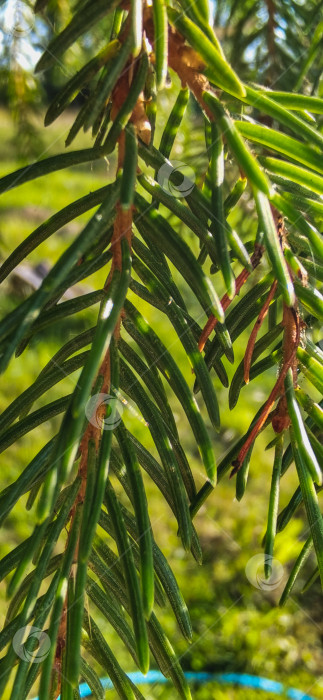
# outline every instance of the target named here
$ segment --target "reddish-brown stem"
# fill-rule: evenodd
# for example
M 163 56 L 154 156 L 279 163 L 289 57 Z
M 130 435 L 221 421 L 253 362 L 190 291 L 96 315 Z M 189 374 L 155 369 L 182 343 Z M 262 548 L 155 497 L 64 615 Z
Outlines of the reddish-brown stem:
M 233 463 L 233 469 L 230 476 L 233 476 L 241 467 L 249 449 L 259 433 L 268 417 L 278 397 L 283 391 L 284 381 L 289 368 L 292 367 L 294 376 L 297 370 L 295 361 L 297 348 L 299 344 L 300 336 L 300 322 L 299 317 L 295 309 L 284 305 L 284 314 L 283 323 L 285 328 L 283 350 L 283 365 L 280 371 L 279 376 L 263 408 L 262 412 L 240 451 L 237 458 Z
M 176 72 L 180 79 L 183 86 L 187 85 L 211 121 L 214 121 L 214 116 L 205 103 L 203 99 L 203 92 L 211 89 L 209 81 L 202 73 L 206 65 L 197 52 L 189 46 L 185 45 L 185 38 L 173 27 L 169 27 L 168 34 L 168 65 Z M 154 24 L 152 16 L 152 8 L 146 6 L 144 13 L 144 25 L 146 33 L 150 43 L 154 46 L 155 39 L 154 32 Z
M 88 447 L 90 439 L 94 439 L 97 453 L 98 452 L 100 441 L 101 425 L 104 417 L 106 406 L 99 399 L 92 414 L 95 418 L 94 422 L 89 421 L 80 444 L 80 452 L 81 456 L 78 469 L 78 474 L 81 478 L 81 483 L 74 503 L 69 515 L 70 524 L 69 531 L 70 533 L 74 518 L 77 506 L 84 501 L 87 479 Z M 55 659 L 53 667 L 57 675 L 57 682 L 56 697 L 58 697 L 61 687 L 61 679 L 62 657 L 65 646 L 66 634 L 66 617 L 67 595 L 64 602 L 56 644 Z M 102 393 L 108 393 L 110 388 L 110 353 L 108 349 L 97 375 L 104 377 L 101 392 Z M 69 576 L 75 576 L 75 567 L 78 556 L 78 548 L 79 542 L 77 539 L 73 557 L 73 564 Z M 68 535 L 65 548 L 68 546 L 69 535 Z
M 254 347 L 256 341 L 257 335 L 266 316 L 268 312 L 269 306 L 275 294 L 277 287 L 277 280 L 275 280 L 272 285 L 266 300 L 262 308 L 256 321 L 248 341 L 247 346 L 245 353 L 244 360 L 244 380 L 247 385 L 249 382 L 249 377 L 250 369 Z
M 213 314 L 211 314 L 201 334 L 198 345 L 199 351 L 202 352 L 207 341 L 210 335 L 216 326 L 218 321 Z M 251 271 L 244 268 L 235 280 L 235 296 L 239 293 L 249 276 Z M 254 270 L 260 262 L 263 252 L 263 248 L 257 244 L 251 259 L 252 270 Z M 226 293 L 221 300 L 222 307 L 224 311 L 228 308 L 232 301 Z
M 53 670 L 56 675 L 56 679 L 54 676 L 52 681 L 56 681 L 57 685 L 55 688 L 55 693 L 57 698 L 61 691 L 61 680 L 62 658 L 66 642 L 66 631 L 67 609 L 67 596 L 66 594 L 63 606 L 58 633 L 56 646 L 55 659 L 53 665 Z
M 294 386 L 297 384 L 297 366 L 296 351 L 299 344 L 301 323 L 296 311 L 284 305 L 283 318 L 284 333 L 283 350 L 283 362 L 288 355 L 291 347 L 295 347 L 295 352 L 293 361 L 290 366 L 292 367 Z M 272 418 L 272 426 L 275 432 L 279 433 L 288 428 L 290 424 L 290 420 L 288 412 L 286 397 L 284 392 L 280 398 Z
M 99 449 L 101 436 L 101 427 L 107 405 L 98 397 L 98 401 L 93 412 L 94 420 L 89 422 L 81 440 L 79 449 L 80 459 L 78 470 L 78 474 L 81 478 L 81 484 L 74 503 L 69 515 L 70 530 L 72 526 L 77 506 L 84 502 L 87 482 L 88 454 L 89 441 L 94 440 L 97 453 Z M 121 242 L 125 237 L 131 249 L 132 241 L 132 208 L 124 211 L 118 201 L 116 208 L 116 215 L 111 243 L 112 261 L 111 268 L 105 283 L 105 290 L 109 287 L 114 270 L 122 271 L 122 257 Z M 113 120 L 128 95 L 129 87 L 133 74 L 133 63 L 130 63 L 121 76 L 113 92 L 111 115 Z M 138 99 L 130 119 L 134 125 L 138 136 L 148 144 L 150 141 L 150 125 L 147 119 L 144 107 L 144 97 L 142 93 Z M 61 676 L 62 656 L 65 644 L 66 632 L 66 600 L 65 598 L 56 645 L 55 663 L 54 667 L 58 675 L 58 694 L 61 686 Z M 108 394 L 110 389 L 110 350 L 108 349 L 97 375 L 103 377 L 103 382 L 100 393 Z M 125 133 L 123 129 L 118 140 L 118 152 L 117 173 L 123 168 L 125 155 Z M 77 541 L 73 557 L 73 565 L 69 575 L 73 577 L 78 557 L 78 550 L 79 542 Z M 121 313 L 114 330 L 116 341 L 119 337 Z
M 248 451 L 264 424 L 277 398 L 281 392 L 286 374 L 293 361 L 295 355 L 295 351 L 291 352 L 290 360 L 284 366 L 270 395 L 265 404 L 262 412 L 259 418 L 245 442 L 239 453 L 237 458 L 233 464 L 234 468 L 230 476 L 232 476 L 240 469 Z

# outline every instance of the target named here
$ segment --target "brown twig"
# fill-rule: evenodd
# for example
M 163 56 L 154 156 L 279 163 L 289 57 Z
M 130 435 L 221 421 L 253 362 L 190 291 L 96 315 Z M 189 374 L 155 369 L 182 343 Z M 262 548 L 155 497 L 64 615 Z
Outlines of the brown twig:
M 100 446 L 102 420 L 105 414 L 106 407 L 99 397 L 92 414 L 94 419 L 89 421 L 81 440 L 79 449 L 80 459 L 78 470 L 78 475 L 81 479 L 80 487 L 69 515 L 70 525 L 71 530 L 77 507 L 84 502 L 87 482 L 88 452 L 90 439 L 94 440 L 97 454 Z M 112 274 L 114 269 L 122 270 L 121 239 L 125 235 L 131 245 L 131 234 L 132 212 L 122 210 L 118 203 L 111 244 L 112 254 L 112 265 L 105 283 L 106 290 L 110 283 Z M 57 697 L 60 691 L 61 677 L 62 657 L 65 645 L 66 633 L 66 616 L 67 596 L 64 603 L 57 639 L 54 668 L 58 676 Z M 101 387 L 101 393 L 108 393 L 110 388 L 110 352 L 109 347 L 97 375 L 103 377 L 103 383 Z M 118 170 L 122 167 L 124 156 L 124 131 L 119 138 L 118 161 Z M 73 556 L 73 564 L 69 576 L 74 576 L 78 557 L 79 540 L 77 540 Z M 120 318 L 114 331 L 118 338 L 120 325 Z M 68 543 L 67 537 L 66 548 Z
M 74 503 L 69 515 L 69 531 L 70 533 L 77 507 L 84 501 L 86 491 L 88 462 L 88 452 L 90 440 L 94 440 L 97 454 L 100 446 L 102 421 L 104 417 L 106 408 L 105 404 L 99 399 L 93 413 L 94 420 L 89 422 L 81 440 L 78 454 L 80 455 L 78 474 L 81 478 L 80 486 Z M 122 271 L 122 259 L 121 242 L 125 237 L 131 250 L 132 240 L 132 219 L 133 215 L 132 208 L 124 211 L 118 201 L 116 208 L 116 213 L 111 244 L 112 264 L 104 286 L 108 290 L 114 270 Z M 134 73 L 134 62 L 131 58 L 119 79 L 112 93 L 111 117 L 113 122 L 127 97 Z M 137 135 L 146 143 L 150 143 L 150 124 L 146 116 L 143 93 L 140 94 L 130 119 L 134 125 Z M 66 633 L 66 613 L 67 599 L 65 599 L 57 638 L 54 668 L 57 674 L 57 695 L 60 693 L 61 679 L 62 657 L 65 645 Z M 110 387 L 110 350 L 108 349 L 99 370 L 98 375 L 104 378 L 100 393 L 109 393 Z M 118 139 L 118 152 L 117 173 L 123 168 L 125 155 L 125 133 L 123 129 Z M 73 557 L 73 564 L 69 575 L 74 577 L 78 554 L 79 541 L 77 541 Z M 121 313 L 114 329 L 114 337 L 118 340 L 120 332 Z M 67 548 L 69 534 L 66 543 Z
M 297 385 L 297 365 L 296 352 L 300 341 L 301 321 L 297 312 L 284 304 L 283 319 L 284 332 L 283 351 L 283 358 L 287 357 L 291 347 L 295 347 L 295 351 L 293 361 L 289 366 L 292 368 L 294 385 Z M 279 433 L 288 428 L 290 424 L 290 419 L 288 414 L 286 397 L 284 392 L 279 401 L 272 417 L 272 426 L 275 432 Z
M 277 280 L 275 280 L 272 285 L 266 300 L 259 314 L 252 331 L 248 341 L 247 346 L 244 357 L 244 380 L 247 385 L 249 382 L 249 376 L 252 357 L 257 336 L 263 322 L 266 317 L 268 312 L 269 306 L 275 294 L 277 287 Z
M 285 378 L 290 367 L 292 367 L 295 380 L 297 369 L 295 360 L 297 348 L 300 340 L 300 321 L 298 313 L 294 308 L 284 305 L 284 311 L 283 324 L 285 329 L 284 333 L 283 354 L 283 364 L 276 382 L 269 396 L 257 421 L 240 451 L 236 460 L 232 463 L 234 468 L 229 476 L 233 476 L 241 467 L 248 451 L 264 424 L 277 399 L 283 391 Z M 275 432 L 280 432 L 284 428 L 284 424 L 281 429 Z M 286 422 L 286 416 L 284 416 L 284 422 Z M 274 421 L 275 414 L 274 413 L 273 418 Z
M 81 479 L 80 487 L 76 496 L 75 501 L 69 514 L 69 532 L 70 534 L 77 507 L 84 502 L 87 480 L 88 447 L 90 439 L 94 439 L 96 447 L 98 453 L 100 441 L 102 420 L 104 418 L 106 406 L 98 397 L 98 401 L 93 412 L 94 422 L 89 421 L 81 441 L 79 451 L 81 455 L 78 471 L 78 475 Z M 66 640 L 67 604 L 67 595 L 66 593 L 56 643 L 55 660 L 53 665 L 53 669 L 56 673 L 57 677 L 57 688 L 55 689 L 56 697 L 60 694 L 61 686 L 61 680 L 62 658 L 65 646 Z M 108 393 L 110 388 L 110 353 L 108 349 L 97 376 L 103 376 L 103 383 L 101 389 L 101 393 Z M 73 562 L 69 576 L 75 576 L 75 569 L 77 564 L 79 540 L 77 540 L 73 556 Z M 69 533 L 65 545 L 65 551 L 69 541 Z
M 207 341 L 210 335 L 216 326 L 218 321 L 215 316 L 211 314 L 201 334 L 198 345 L 199 351 L 202 352 Z M 238 294 L 250 275 L 251 271 L 245 268 L 238 276 L 235 281 L 235 296 Z M 256 243 L 254 252 L 251 258 L 252 271 L 259 265 L 263 252 L 263 247 L 257 244 Z M 227 309 L 235 297 L 232 300 L 226 293 L 221 300 L 221 304 L 224 311 Z
M 66 594 L 63 606 L 59 628 L 58 633 L 56 645 L 55 657 L 53 665 L 53 670 L 55 675 L 52 676 L 52 680 L 57 683 L 55 690 L 56 697 L 60 696 L 61 688 L 62 660 L 63 654 L 65 648 L 66 640 L 66 631 L 67 609 L 67 594 Z M 54 691 L 53 687 L 51 690 Z
M 90 440 L 94 440 L 97 454 L 99 449 L 101 437 L 101 427 L 106 408 L 99 398 L 93 412 L 94 420 L 89 422 L 81 440 L 79 450 L 80 460 L 77 474 L 81 477 L 81 484 L 69 516 L 71 530 L 77 506 L 84 502 L 87 482 L 88 452 Z M 121 240 L 126 238 L 131 249 L 132 241 L 132 209 L 123 210 L 119 202 L 116 206 L 116 214 L 111 242 L 112 264 L 104 286 L 108 290 L 114 270 L 122 271 L 122 261 Z M 112 95 L 112 101 L 111 118 L 115 118 L 126 98 L 129 90 L 129 84 L 133 76 L 133 61 L 130 61 L 127 68 L 120 77 Z M 150 142 L 150 125 L 147 119 L 144 107 L 144 97 L 140 94 L 130 119 L 135 127 L 138 136 L 146 142 Z M 56 645 L 55 664 L 54 668 L 58 674 L 58 683 L 59 693 L 62 660 L 62 656 L 65 644 L 66 632 L 66 608 L 67 602 L 65 599 Z M 103 377 L 103 383 L 101 387 L 101 393 L 109 394 L 110 386 L 110 350 L 108 349 L 97 375 Z M 123 168 L 125 155 L 125 133 L 123 129 L 118 140 L 118 153 L 117 172 Z M 77 540 L 73 558 L 73 565 L 69 576 L 74 576 L 78 555 L 78 547 L 79 543 Z M 118 340 L 120 332 L 121 313 L 114 329 L 114 337 Z M 66 547 L 69 542 L 67 537 Z
M 211 121 L 214 121 L 214 116 L 205 103 L 202 96 L 203 92 L 211 89 L 209 81 L 201 72 L 206 66 L 203 60 L 197 52 L 189 46 L 185 45 L 185 39 L 175 28 L 169 26 L 168 35 L 168 65 L 176 72 L 180 79 L 183 86 L 187 85 Z M 154 32 L 154 25 L 152 17 L 152 8 L 146 6 L 144 14 L 144 25 L 147 36 L 152 46 L 154 46 L 155 39 Z

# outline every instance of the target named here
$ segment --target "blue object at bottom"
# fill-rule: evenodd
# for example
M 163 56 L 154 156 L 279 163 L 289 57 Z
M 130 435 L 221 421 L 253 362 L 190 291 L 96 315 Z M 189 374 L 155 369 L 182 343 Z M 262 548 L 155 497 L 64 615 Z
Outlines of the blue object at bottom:
M 202 685 L 212 681 L 223 684 L 234 685 L 269 692 L 278 695 L 283 694 L 292 700 L 316 700 L 311 696 L 305 694 L 301 691 L 292 688 L 288 689 L 280 683 L 272 680 L 247 674 L 233 673 L 218 673 L 216 674 L 204 672 L 186 672 L 185 677 L 190 682 Z M 151 685 L 170 682 L 158 670 L 150 670 L 145 677 L 141 672 L 134 672 L 126 674 L 133 683 L 140 685 Z M 81 698 L 91 697 L 91 691 L 87 683 L 81 683 L 79 689 Z M 109 678 L 101 678 L 102 687 L 107 690 L 113 689 L 113 684 Z

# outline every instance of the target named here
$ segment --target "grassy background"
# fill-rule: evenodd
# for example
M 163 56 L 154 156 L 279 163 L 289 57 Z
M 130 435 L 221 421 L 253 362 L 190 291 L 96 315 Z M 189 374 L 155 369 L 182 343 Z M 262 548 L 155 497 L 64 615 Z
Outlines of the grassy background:
M 150 512 L 157 542 L 169 559 L 190 610 L 194 632 L 193 642 L 190 647 L 184 642 L 168 609 L 157 611 L 186 670 L 231 671 L 263 675 L 296 687 L 318 698 L 323 698 L 322 657 L 322 601 L 318 582 L 308 593 L 301 595 L 300 590 L 313 568 L 314 561 L 310 559 L 292 597 L 283 610 L 277 606 L 284 582 L 307 534 L 302 509 L 276 541 L 275 556 L 285 569 L 280 587 L 268 592 L 255 588 L 246 577 L 245 568 L 250 558 L 261 552 L 261 542 L 265 531 L 273 452 L 264 448 L 273 436 L 268 428 L 258 439 L 253 453 L 247 493 L 240 504 L 235 499 L 235 483 L 227 478 L 219 484 L 196 518 L 196 524 L 204 554 L 204 562 L 201 568 L 183 550 L 177 535 L 173 516 L 155 488 L 146 480 Z M 72 168 L 68 173 L 56 173 L 3 194 L 0 199 L 0 254 L 2 259 L 42 221 L 67 204 L 114 179 L 114 159 L 108 162 Z M 77 333 L 95 323 L 97 306 L 36 335 L 21 357 L 11 362 L 0 392 L 0 410 L 32 383 L 42 368 L 61 345 Z M 271 370 L 242 391 L 239 404 L 231 413 L 228 407 L 227 392 L 213 375 L 221 410 L 221 432 L 213 435 L 215 452 L 219 460 L 230 444 L 246 430 L 260 404 L 268 394 L 276 373 Z M 56 431 L 60 421 L 58 417 L 9 448 L 2 459 L 2 486 L 11 483 L 31 459 Z M 34 512 L 25 510 L 26 496 L 11 513 L 0 533 L 0 557 L 32 532 Z M 55 234 L 28 257 L 31 265 L 53 263 L 91 215 L 86 214 Z M 181 347 L 167 320 L 157 317 L 157 312 L 132 295 L 134 301 L 161 336 L 191 385 L 192 376 Z M 19 157 L 19 144 L 14 127 L 7 112 L 0 112 L 1 155 L 0 174 L 8 173 L 29 160 Z M 173 157 L 193 164 L 198 178 L 203 166 L 202 145 L 198 134 L 199 125 L 191 114 L 190 129 L 187 122 L 183 138 L 175 145 Z M 35 158 L 48 156 L 63 150 L 65 137 L 74 117 L 68 113 L 47 130 L 42 130 L 39 142 L 33 145 Z M 266 697 L 265 693 L 209 684 L 201 688 L 194 688 L 193 696 L 198 700 L 230 698 L 239 700 Z M 205 480 L 182 409 L 172 398 L 180 435 L 199 485 Z M 3 286 L 0 301 L 0 310 L 2 315 L 24 298 L 27 288 L 12 276 Z M 133 662 L 117 638 L 100 615 L 95 616 L 123 668 L 133 670 Z M 58 384 L 35 407 L 71 392 L 77 378 L 77 373 Z M 287 503 L 296 486 L 296 475 L 293 466 L 282 479 L 280 502 L 281 508 Z M 141 690 L 147 700 L 175 698 L 175 690 L 166 686 L 145 687 Z M 137 417 L 125 412 L 124 417 L 147 447 L 152 447 L 148 430 Z M 103 284 L 107 272 L 100 271 L 80 284 L 87 292 Z M 239 229 L 249 241 L 253 224 L 243 211 L 236 214 Z M 243 344 L 236 346 L 234 368 L 224 361 L 230 378 L 243 355 Z M 4 584 L 1 582 L 0 617 L 4 623 L 7 603 Z M 182 289 L 192 313 L 197 318 L 200 312 L 190 298 L 189 289 Z M 86 147 L 89 139 L 82 134 L 73 147 Z M 266 270 L 264 261 L 256 274 L 260 276 Z M 106 698 L 117 699 L 111 690 Z M 190 244 L 198 252 L 194 238 Z

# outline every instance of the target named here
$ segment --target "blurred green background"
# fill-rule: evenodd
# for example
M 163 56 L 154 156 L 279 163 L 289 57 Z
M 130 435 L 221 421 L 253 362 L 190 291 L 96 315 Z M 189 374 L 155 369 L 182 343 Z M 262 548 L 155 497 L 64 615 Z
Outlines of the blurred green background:
M 280 582 L 270 590 L 259 589 L 249 581 L 245 569 L 250 559 L 261 552 L 261 542 L 265 533 L 273 451 L 264 449 L 273 436 L 271 429 L 267 429 L 259 437 L 253 452 L 247 491 L 241 503 L 235 500 L 235 483 L 227 477 L 216 488 L 197 516 L 195 521 L 205 559 L 201 567 L 182 549 L 171 512 L 151 483 L 146 479 L 150 513 L 156 539 L 172 566 L 190 611 L 194 633 L 191 647 L 183 640 L 169 609 L 158 609 L 158 614 L 186 670 L 217 672 L 233 671 L 265 676 L 301 689 L 309 695 L 323 699 L 322 652 L 322 600 L 319 581 L 306 594 L 301 594 L 302 587 L 314 567 L 314 561 L 310 558 L 291 598 L 284 608 L 278 608 L 278 602 L 292 564 L 300 551 L 307 534 L 301 508 L 283 533 L 277 536 L 274 555 L 283 568 Z M 0 199 L 0 255 L 2 260 L 42 221 L 69 203 L 113 179 L 115 164 L 113 157 L 105 162 L 90 164 L 50 175 L 3 194 Z M 26 113 L 17 108 L 17 102 L 5 99 L 0 111 L 0 176 L 28 162 L 63 151 L 65 138 L 75 117 L 74 112 L 66 113 L 47 129 L 43 127 L 45 92 L 35 105 L 36 85 L 32 76 L 25 86 L 27 71 L 24 75 L 25 92 L 21 104 L 29 106 Z M 70 338 L 95 323 L 98 307 L 94 307 L 37 334 L 21 356 L 12 362 L 0 390 L 0 411 L 30 385 L 58 348 Z M 258 408 L 270 391 L 276 374 L 274 368 L 242 390 L 238 407 L 229 411 L 227 392 L 214 374 L 221 412 L 221 432 L 212 434 L 216 456 L 220 459 L 235 439 L 245 432 Z M 59 417 L 25 437 L 2 456 L 2 488 L 12 482 L 32 458 L 58 429 Z M 171 156 L 192 166 L 199 184 L 205 167 L 203 135 L 199 117 L 191 102 L 182 130 Z M 51 265 L 90 217 L 89 212 L 60 230 L 28 257 L 28 271 Z M 33 510 L 26 510 L 26 497 L 14 509 L 0 532 L 0 558 L 6 554 L 33 531 Z M 189 365 L 168 321 L 132 294 L 134 301 L 158 332 L 191 385 L 193 380 Z M 0 313 L 5 314 L 31 292 L 25 271 L 21 268 L 10 276 L 0 292 Z M 269 694 L 212 684 L 194 688 L 193 696 L 196 700 L 249 699 L 273 697 Z M 198 455 L 193 449 L 189 429 L 180 405 L 170 396 L 180 435 L 199 486 L 205 481 Z M 256 227 L 246 197 L 232 215 L 232 223 L 245 241 L 252 239 Z M 99 613 L 96 617 L 122 667 L 130 671 L 134 669 L 132 659 Z M 176 93 L 176 85 L 165 90 L 159 102 L 156 144 Z M 136 432 L 137 437 L 150 449 L 152 445 L 149 432 L 139 417 L 126 410 L 123 417 Z M 76 373 L 57 384 L 35 407 L 71 392 L 77 379 Z M 283 478 L 281 484 L 280 508 L 284 507 L 298 484 L 293 466 Z M 171 686 L 155 686 L 141 689 L 147 700 L 169 700 L 176 697 Z M 107 273 L 102 270 L 82 282 L 76 291 L 90 291 L 103 285 Z M 224 362 L 230 378 L 243 356 L 243 343 L 235 346 L 235 365 Z M 189 288 L 182 288 L 191 313 L 202 325 L 204 321 L 190 296 Z M 4 623 L 7 605 L 5 584 L 0 585 L 0 622 Z M 82 148 L 90 144 L 90 137 L 81 133 L 72 148 Z M 267 264 L 263 261 L 255 274 L 259 277 L 264 274 Z M 189 241 L 197 255 L 199 249 L 193 236 Z M 106 697 L 117 700 L 113 690 Z M 221 284 L 217 282 L 217 292 L 222 293 Z M 81 58 L 73 53 L 76 65 Z

